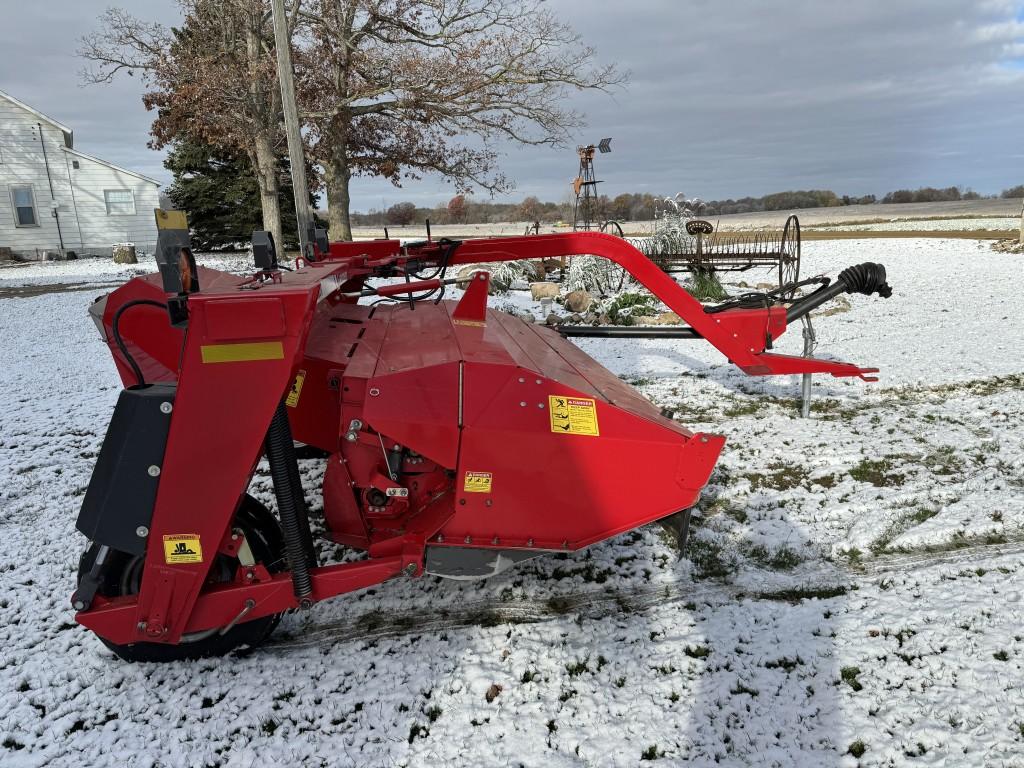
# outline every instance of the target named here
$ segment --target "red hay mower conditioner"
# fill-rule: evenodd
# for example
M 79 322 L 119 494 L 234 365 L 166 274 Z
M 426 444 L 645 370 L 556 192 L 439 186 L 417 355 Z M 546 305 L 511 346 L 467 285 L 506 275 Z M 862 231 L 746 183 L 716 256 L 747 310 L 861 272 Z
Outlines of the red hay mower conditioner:
M 393 240 L 327 244 L 324 231 L 314 233 L 315 247 L 290 270 L 278 266 L 272 242 L 263 232 L 253 235 L 257 272 L 245 278 L 194 266 L 183 214 L 159 212 L 158 274 L 132 279 L 90 308 L 126 387 L 119 396 L 76 526 L 91 542 L 80 562 L 75 618 L 126 660 L 169 660 L 219 654 L 264 640 L 284 611 L 403 576 L 485 577 L 539 554 L 573 551 L 657 520 L 682 528 L 719 455 L 725 437 L 688 431 L 553 330 L 487 308 L 489 274 L 476 271 L 459 301 L 442 301 L 448 269 L 457 265 L 595 254 L 617 263 L 688 323 L 688 327 L 574 327 L 566 335 L 703 337 L 749 375 L 812 373 L 869 378 L 876 369 L 768 351 L 790 323 L 842 292 L 891 294 L 881 265 L 860 264 L 785 306 L 770 295 L 747 296 L 718 307 L 704 307 L 630 244 L 610 235 L 586 232 L 511 238 L 402 244 Z M 322 489 L 324 528 L 333 541 L 367 552 L 362 561 L 318 563 L 293 441 L 321 450 L 328 458 Z M 275 516 L 246 492 L 261 457 L 268 460 L 279 516 Z M 399 278 L 370 288 L 368 278 Z

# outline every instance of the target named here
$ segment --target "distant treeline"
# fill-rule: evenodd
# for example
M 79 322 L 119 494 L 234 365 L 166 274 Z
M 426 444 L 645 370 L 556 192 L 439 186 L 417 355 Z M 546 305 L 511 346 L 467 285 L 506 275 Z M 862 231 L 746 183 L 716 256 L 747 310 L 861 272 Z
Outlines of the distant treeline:
M 570 199 L 559 202 L 543 202 L 531 195 L 518 203 L 476 201 L 466 196 L 459 195 L 433 208 L 418 207 L 410 202 L 396 203 L 385 210 L 373 209 L 365 213 L 352 213 L 352 225 L 357 226 L 404 225 L 429 219 L 436 224 L 464 223 L 492 223 L 516 221 L 551 223 L 560 221 L 571 222 L 573 217 L 573 203 Z M 958 187 L 939 188 L 924 187 L 914 190 L 896 190 L 888 193 L 880 199 L 873 195 L 860 196 L 838 195 L 830 190 L 799 190 L 774 193 L 758 197 L 707 201 L 702 215 L 709 216 L 743 213 L 883 203 L 919 203 L 981 199 L 986 197 L 972 190 Z M 599 196 L 597 208 L 599 220 L 614 219 L 620 221 L 647 221 L 666 208 L 665 197 L 644 193 L 624 193 L 614 197 Z M 1024 184 L 1003 191 L 998 197 L 1007 198 L 1024 197 Z

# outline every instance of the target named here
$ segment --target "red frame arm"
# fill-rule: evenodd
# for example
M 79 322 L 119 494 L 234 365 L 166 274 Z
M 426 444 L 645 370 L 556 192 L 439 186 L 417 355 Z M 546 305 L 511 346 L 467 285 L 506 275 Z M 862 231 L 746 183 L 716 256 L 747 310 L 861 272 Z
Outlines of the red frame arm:
M 778 338 L 786 329 L 786 310 L 782 307 L 744 310 L 736 309 L 711 314 L 671 277 L 625 240 L 608 234 L 593 232 L 574 232 L 561 234 L 464 241 L 455 251 L 449 263 L 455 265 L 528 259 L 539 259 L 586 254 L 604 257 L 619 265 L 748 375 L 774 375 L 808 373 L 828 373 L 835 377 L 857 376 L 867 381 L 877 380 L 868 374 L 877 373 L 877 368 L 862 368 L 846 362 L 771 353 L 766 351 L 773 340 Z

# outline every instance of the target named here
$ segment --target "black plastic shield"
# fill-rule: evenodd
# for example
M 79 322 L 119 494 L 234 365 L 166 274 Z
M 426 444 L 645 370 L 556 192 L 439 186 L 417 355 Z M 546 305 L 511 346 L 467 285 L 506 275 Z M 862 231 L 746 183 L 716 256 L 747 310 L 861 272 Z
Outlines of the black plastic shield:
M 144 554 L 152 518 L 171 418 L 176 386 L 171 384 L 152 384 L 124 390 L 119 397 L 89 484 L 77 522 L 77 528 L 91 540 L 123 552 L 138 555 Z

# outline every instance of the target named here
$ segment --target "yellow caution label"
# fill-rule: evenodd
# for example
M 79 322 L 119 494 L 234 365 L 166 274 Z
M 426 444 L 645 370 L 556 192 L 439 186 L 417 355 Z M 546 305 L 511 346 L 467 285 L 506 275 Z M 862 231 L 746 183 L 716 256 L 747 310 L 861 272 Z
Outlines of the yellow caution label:
M 453 323 L 457 325 L 473 327 L 486 327 L 486 322 L 482 321 L 459 319 L 453 319 Z
M 490 493 L 492 486 L 492 473 L 488 472 L 473 472 L 467 471 L 464 476 L 464 492 L 469 493 Z
M 296 375 L 295 379 L 285 401 L 286 406 L 294 408 L 298 404 L 306 374 L 305 370 L 299 370 Z
M 549 410 L 551 431 L 560 434 L 568 434 L 598 436 L 599 432 L 596 405 L 594 399 L 549 395 Z
M 158 209 L 154 209 L 157 228 L 161 230 L 188 230 L 187 218 L 184 211 Z
M 166 564 L 203 563 L 202 550 L 199 536 L 194 534 L 179 534 L 175 535 L 163 535 L 163 541 L 165 560 Z
M 203 363 L 222 363 L 269 360 L 278 360 L 284 357 L 282 342 L 277 342 L 236 343 L 201 345 L 201 357 Z

